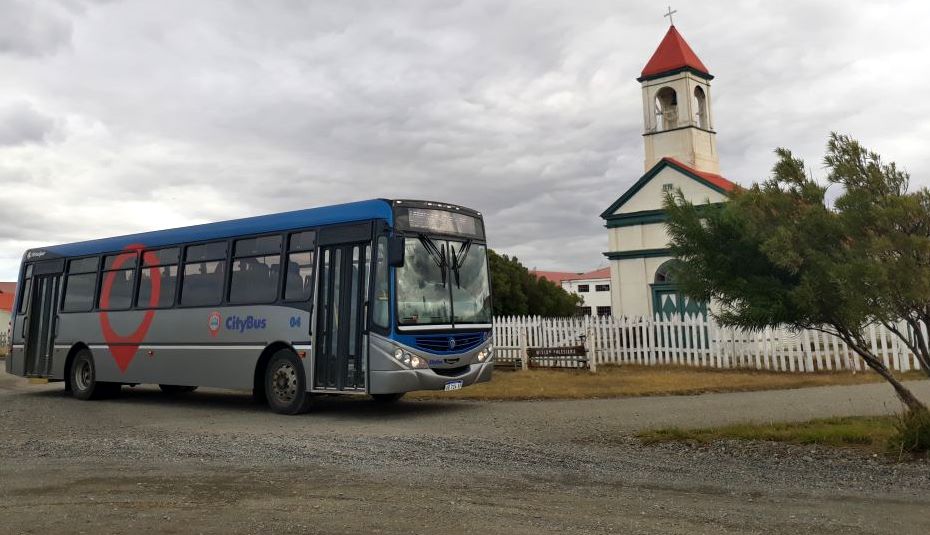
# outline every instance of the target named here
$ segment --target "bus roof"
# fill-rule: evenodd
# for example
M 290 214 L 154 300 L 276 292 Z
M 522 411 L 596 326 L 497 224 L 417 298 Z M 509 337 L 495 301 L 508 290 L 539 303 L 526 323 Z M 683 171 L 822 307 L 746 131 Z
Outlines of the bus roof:
M 392 224 L 393 214 L 390 202 L 382 198 L 272 214 L 205 224 L 98 239 L 39 248 L 35 249 L 62 256 L 83 256 L 123 250 L 127 245 L 140 244 L 147 248 L 171 245 L 181 243 L 213 240 L 251 234 L 282 231 L 292 229 L 375 219 L 382 219 Z

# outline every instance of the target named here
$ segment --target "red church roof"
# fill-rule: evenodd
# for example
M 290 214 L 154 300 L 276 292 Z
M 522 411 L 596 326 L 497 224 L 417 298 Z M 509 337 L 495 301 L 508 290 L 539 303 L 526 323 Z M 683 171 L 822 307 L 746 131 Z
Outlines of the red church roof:
M 674 166 L 680 167 L 689 172 L 696 175 L 717 187 L 727 192 L 733 191 L 738 186 L 721 175 L 699 170 L 682 163 L 676 159 L 669 157 L 664 157 L 663 160 L 668 162 Z
M 643 69 L 639 80 L 653 78 L 659 75 L 689 68 L 706 76 L 711 76 L 708 70 L 674 26 L 671 26 L 651 58 Z

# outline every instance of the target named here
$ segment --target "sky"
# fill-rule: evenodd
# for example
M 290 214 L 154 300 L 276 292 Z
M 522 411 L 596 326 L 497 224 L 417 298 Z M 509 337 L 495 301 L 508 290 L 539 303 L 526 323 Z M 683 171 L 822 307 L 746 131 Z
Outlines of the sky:
M 638 75 L 667 30 L 666 2 L 605 0 L 240 1 L 228 0 L 0 0 L 0 280 L 14 280 L 24 250 L 33 247 L 378 197 L 442 200 L 483 211 L 491 246 L 532 268 L 583 271 L 606 265 L 607 233 L 599 214 L 643 174 L 642 103 Z M 676 26 L 714 76 L 712 94 L 722 174 L 743 185 L 768 177 L 775 147 L 784 146 L 806 159 L 814 175 L 822 174 L 823 147 L 831 130 L 849 134 L 911 172 L 914 186 L 930 186 L 930 44 L 920 26 L 930 19 L 930 1 L 731 1 L 691 0 L 674 3 Z

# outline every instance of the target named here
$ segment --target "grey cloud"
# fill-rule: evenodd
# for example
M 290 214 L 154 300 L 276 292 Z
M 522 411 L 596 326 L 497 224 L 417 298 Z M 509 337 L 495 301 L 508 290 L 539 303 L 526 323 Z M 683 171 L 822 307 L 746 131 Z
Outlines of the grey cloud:
M 0 249 L 43 240 L 57 242 L 381 196 L 442 199 L 484 211 L 492 246 L 540 268 L 586 270 L 603 264 L 607 235 L 598 214 L 642 174 L 641 98 L 636 76 L 666 31 L 662 6 L 601 0 L 573 2 L 551 0 L 497 1 L 328 2 L 136 1 L 94 3 L 64 0 L 59 4 L 7 3 L 46 21 L 30 45 L 0 58 L 0 68 L 11 97 L 35 103 L 35 112 L 53 122 L 24 121 L 9 135 L 0 123 L 0 161 L 9 168 L 30 170 L 15 181 L 0 172 L 0 190 L 22 199 L 20 211 L 0 223 Z M 675 15 L 677 26 L 714 75 L 712 96 L 723 174 L 745 183 L 768 175 L 774 146 L 789 146 L 816 168 L 829 130 L 847 131 L 911 170 L 917 183 L 930 184 L 925 146 L 930 132 L 930 100 L 913 98 L 913 90 L 930 82 L 925 72 L 908 67 L 929 53 L 921 38 L 900 29 L 930 16 L 926 2 L 861 2 L 854 11 L 833 0 L 768 3 L 709 1 Z M 46 140 L 60 124 L 67 135 L 51 137 L 57 142 L 2 145 L 4 138 Z M 12 264 L 0 262 L 0 279 L 16 271 Z M 3 249 L 0 258 L 19 256 Z
M 24 143 L 40 143 L 45 141 L 52 135 L 56 125 L 54 118 L 38 111 L 30 104 L 25 102 L 19 102 L 0 107 L 0 146 L 7 145 L 18 145 Z
M 52 53 L 70 44 L 72 35 L 72 24 L 59 10 L 59 6 L 52 2 L 40 2 L 24 0 L 0 0 L 0 53 L 10 53 L 23 56 L 41 56 Z

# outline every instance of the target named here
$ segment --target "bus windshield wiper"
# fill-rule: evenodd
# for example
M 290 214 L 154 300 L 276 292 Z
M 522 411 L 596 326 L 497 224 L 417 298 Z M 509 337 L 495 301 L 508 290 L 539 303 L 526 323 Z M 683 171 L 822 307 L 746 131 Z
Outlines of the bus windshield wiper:
M 430 255 L 430 256 L 440 269 L 441 273 L 443 287 L 446 287 L 446 275 L 448 263 L 445 251 L 445 243 L 441 251 L 433 240 L 424 234 L 421 233 L 417 235 L 420 242 Z
M 462 245 L 457 256 L 454 247 L 450 244 L 450 250 L 452 258 L 452 265 L 451 265 L 455 280 L 456 287 L 461 288 L 460 281 L 460 269 L 463 265 L 473 240 L 466 240 Z

